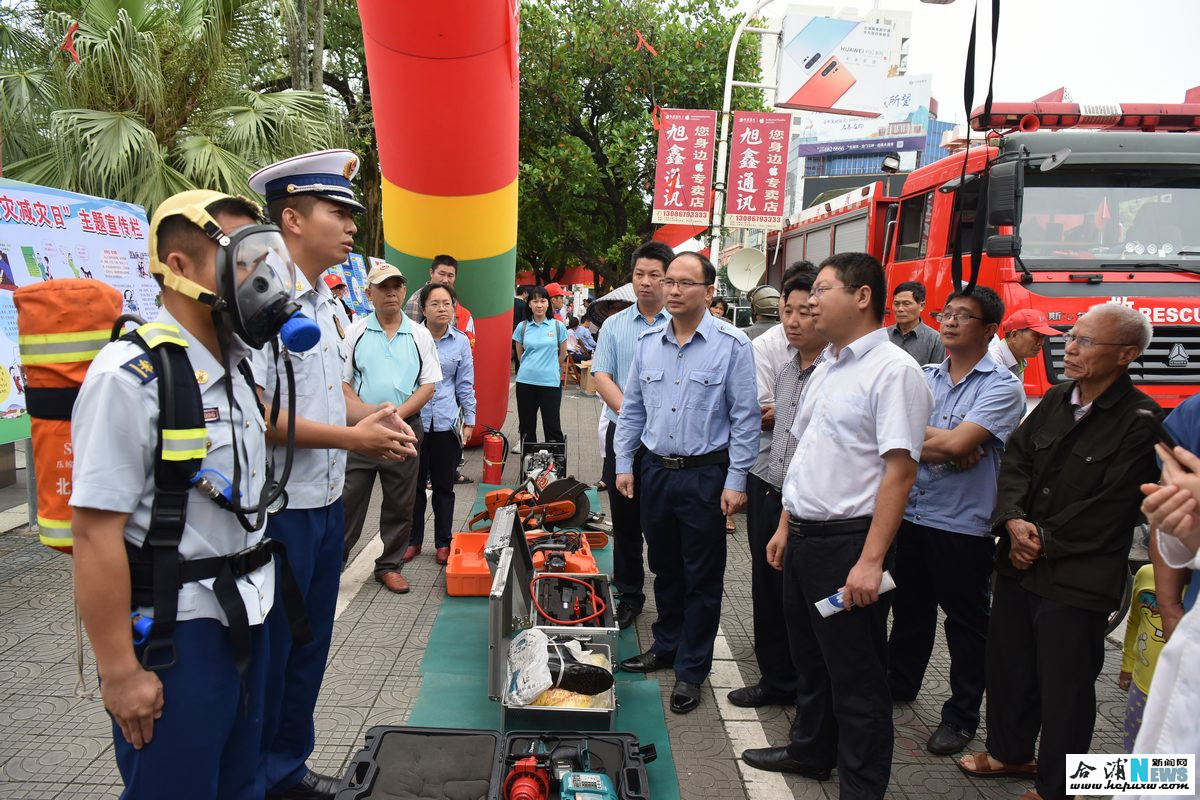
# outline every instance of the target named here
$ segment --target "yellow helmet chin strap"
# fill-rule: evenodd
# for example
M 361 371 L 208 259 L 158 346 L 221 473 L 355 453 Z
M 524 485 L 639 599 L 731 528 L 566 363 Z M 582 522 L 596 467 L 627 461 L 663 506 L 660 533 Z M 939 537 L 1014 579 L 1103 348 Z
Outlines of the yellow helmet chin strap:
M 148 246 L 151 273 L 161 276 L 164 286 L 207 305 L 214 305 L 219 298 L 216 293 L 175 272 L 158 259 L 157 235 L 158 229 L 162 222 L 170 216 L 181 215 L 203 230 L 206 235 L 222 243 L 227 243 L 219 224 L 206 208 L 223 199 L 245 199 L 210 190 L 191 190 L 174 195 L 158 206 L 151 220 Z M 258 205 L 246 200 L 248 204 L 258 210 Z

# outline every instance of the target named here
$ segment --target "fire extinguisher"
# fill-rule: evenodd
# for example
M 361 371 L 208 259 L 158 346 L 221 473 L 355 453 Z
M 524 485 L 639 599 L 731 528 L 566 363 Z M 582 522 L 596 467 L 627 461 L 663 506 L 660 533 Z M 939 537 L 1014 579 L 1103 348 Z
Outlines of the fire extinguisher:
M 509 442 L 506 436 L 500 431 L 486 425 L 488 432 L 483 438 L 483 449 L 484 465 L 482 475 L 482 483 L 497 485 L 502 483 L 503 470 L 509 451 Z

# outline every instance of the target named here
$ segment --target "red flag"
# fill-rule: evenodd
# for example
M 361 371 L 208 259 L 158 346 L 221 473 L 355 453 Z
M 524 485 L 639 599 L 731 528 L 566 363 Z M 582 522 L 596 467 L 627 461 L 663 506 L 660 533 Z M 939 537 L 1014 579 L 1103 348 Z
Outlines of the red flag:
M 64 41 L 60 49 L 68 53 L 72 58 L 76 64 L 81 64 L 80 59 L 75 49 L 73 38 L 79 27 L 79 22 L 73 22 L 69 27 L 66 33 Z
M 658 54 L 654 47 L 647 42 L 643 35 L 639 30 L 635 29 L 635 33 L 638 41 L 634 51 L 643 49 L 647 50 L 651 55 L 657 57 Z

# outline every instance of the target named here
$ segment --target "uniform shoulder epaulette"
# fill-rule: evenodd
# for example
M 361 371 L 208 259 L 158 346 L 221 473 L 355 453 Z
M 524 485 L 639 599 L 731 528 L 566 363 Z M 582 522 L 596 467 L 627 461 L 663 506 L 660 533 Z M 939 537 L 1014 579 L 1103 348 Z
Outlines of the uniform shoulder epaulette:
M 140 383 L 145 384 L 156 378 L 157 376 L 153 363 L 149 357 L 144 353 L 140 353 L 122 364 L 120 368 L 127 371 L 138 379 Z
M 743 331 L 737 328 L 733 325 L 727 322 L 721 322 L 719 321 L 716 328 L 722 333 L 729 336 L 737 341 L 741 341 L 749 344 L 750 340 Z

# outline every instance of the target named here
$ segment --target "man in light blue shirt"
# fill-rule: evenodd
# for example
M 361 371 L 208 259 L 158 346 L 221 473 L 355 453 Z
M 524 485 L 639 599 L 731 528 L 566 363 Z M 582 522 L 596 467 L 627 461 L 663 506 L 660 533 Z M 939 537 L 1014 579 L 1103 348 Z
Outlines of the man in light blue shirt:
M 670 247 L 660 242 L 652 241 L 641 244 L 633 253 L 631 282 L 636 296 L 636 304 L 613 315 L 604 322 L 593 357 L 591 370 L 598 393 L 605 404 L 604 414 L 607 421 L 602 479 L 607 488 L 613 532 L 613 585 L 620 598 L 616 617 L 621 629 L 632 625 L 643 608 L 645 597 L 640 497 L 636 492 L 629 498 L 617 491 L 615 484 L 616 466 L 613 444 L 618 418 L 623 401 L 625 380 L 634 358 L 638 338 L 644 331 L 669 319 L 664 307 L 663 279 L 674 254 Z M 640 474 L 640 462 L 633 465 L 633 475 Z
M 655 594 L 658 617 L 653 627 L 654 641 L 649 651 L 621 663 L 627 671 L 649 672 L 674 665 L 676 680 L 669 705 L 674 713 L 689 713 L 700 704 L 700 686 L 711 670 L 714 640 L 719 625 L 726 553 L 725 516 L 739 510 L 746 502 L 746 475 L 756 459 L 761 419 L 751 345 L 745 334 L 707 314 L 717 276 L 713 264 L 700 253 L 682 253 L 670 263 L 663 284 L 672 318 L 642 333 L 629 372 L 614 441 L 617 489 L 627 498 L 635 497 L 633 466 L 638 450 L 643 450 L 637 492 L 655 501 L 641 505 L 641 525 L 647 536 L 650 568 L 655 572 Z
M 951 656 L 950 697 L 942 707 L 941 724 L 926 744 L 929 751 L 943 756 L 958 752 L 975 736 L 985 684 L 985 655 L 994 549 L 990 518 L 996 503 L 998 470 L 1005 443 L 1020 422 L 1026 404 L 1019 379 L 988 355 L 988 345 L 1005 313 L 1003 303 L 993 290 L 977 286 L 969 296 L 955 291 L 948 298 L 940 318 L 942 339 L 950 356 L 942 362 L 922 367 L 935 400 L 921 453 L 917 479 L 911 491 L 897 539 L 893 623 L 889 640 L 888 677 L 894 701 L 911 701 L 917 697 L 933 646 L 939 605 L 946 614 L 946 636 Z
M 343 376 L 347 398 L 370 404 L 391 403 L 416 435 L 418 450 L 424 435 L 420 411 L 431 398 L 442 375 L 437 349 L 428 330 L 402 313 L 406 283 L 398 268 L 384 262 L 372 269 L 368 276 L 368 295 L 376 311 L 351 325 L 346 334 L 347 359 Z M 397 462 L 386 456 L 375 459 L 351 453 L 347 461 L 344 495 L 346 514 L 344 558 L 348 557 L 361 533 L 377 474 L 384 490 L 380 521 L 380 535 L 385 547 L 375 563 L 375 578 L 389 590 L 400 595 L 411 590 L 408 581 L 401 573 L 404 554 L 410 539 L 419 462 L 413 459 Z

